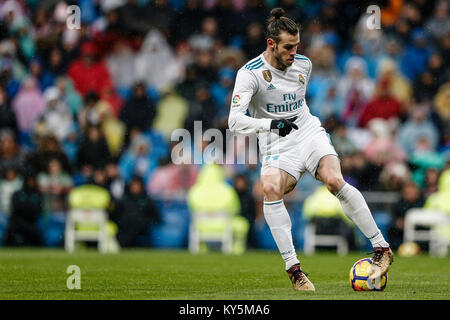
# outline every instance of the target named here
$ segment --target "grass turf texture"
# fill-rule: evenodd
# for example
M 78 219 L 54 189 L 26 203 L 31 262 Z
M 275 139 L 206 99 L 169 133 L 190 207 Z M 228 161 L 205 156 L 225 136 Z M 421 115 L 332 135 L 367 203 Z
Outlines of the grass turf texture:
M 396 257 L 389 274 L 387 288 L 382 292 L 354 292 L 349 284 L 348 275 L 352 264 L 359 259 L 369 255 L 362 253 L 352 253 L 344 257 L 339 257 L 333 252 L 325 252 L 310 256 L 299 255 L 303 267 L 316 287 L 316 292 L 294 292 L 283 268 L 283 263 L 278 253 L 274 251 L 250 251 L 241 256 L 228 256 L 214 252 L 202 255 L 191 255 L 187 251 L 125 250 L 118 254 L 110 254 L 102 255 L 95 251 L 84 251 L 68 254 L 61 250 L 33 249 L 11 249 L 1 248 L 0 253 L 0 299 L 147 299 L 170 300 L 248 300 L 337 299 L 356 300 L 391 299 L 448 300 L 450 296 L 450 284 L 449 280 L 450 258 L 434 258 L 426 255 L 410 258 Z M 69 265 L 78 265 L 81 270 L 81 290 L 67 290 L 66 281 L 69 276 L 66 272 Z

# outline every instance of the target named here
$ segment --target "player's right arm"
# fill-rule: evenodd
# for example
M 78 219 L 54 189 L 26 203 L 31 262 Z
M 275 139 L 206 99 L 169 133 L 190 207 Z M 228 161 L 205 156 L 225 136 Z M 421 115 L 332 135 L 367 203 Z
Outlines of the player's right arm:
M 230 112 L 228 120 L 229 128 L 231 132 L 247 135 L 262 132 L 270 131 L 270 129 L 272 119 L 259 119 L 250 117 L 246 115 L 248 107 L 253 96 L 258 90 L 258 83 L 256 77 L 248 70 L 244 69 L 240 69 L 237 74 L 235 85 L 232 97 Z

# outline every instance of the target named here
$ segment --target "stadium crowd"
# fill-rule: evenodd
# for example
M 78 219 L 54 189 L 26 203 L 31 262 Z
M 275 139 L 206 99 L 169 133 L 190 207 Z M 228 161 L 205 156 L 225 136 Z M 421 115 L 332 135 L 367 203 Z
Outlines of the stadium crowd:
M 5 245 L 25 245 L 42 244 L 35 221 L 42 215 L 56 215 L 63 219 L 68 210 L 67 197 L 72 188 L 89 183 L 103 187 L 109 191 L 114 203 L 111 216 L 119 226 L 119 234 L 133 229 L 131 224 L 156 223 L 159 218 L 151 198 L 183 198 L 196 181 L 202 165 L 191 164 L 175 165 L 170 152 L 176 143 L 169 140 L 174 129 L 184 128 L 193 133 L 195 120 L 202 121 L 202 129 L 217 128 L 225 134 L 231 95 L 237 70 L 247 61 L 265 50 L 265 22 L 272 7 L 279 6 L 286 10 L 287 15 L 302 26 L 300 52 L 312 59 L 313 69 L 307 92 L 307 101 L 312 113 L 320 118 L 339 154 L 345 179 L 362 191 L 399 191 L 400 199 L 393 212 L 392 238 L 400 235 L 403 214 L 411 207 L 422 207 L 429 196 L 437 192 L 440 173 L 450 169 L 450 29 L 449 2 L 444 0 L 392 0 L 378 1 L 381 11 L 381 28 L 368 29 L 366 8 L 374 1 L 324 0 L 89 0 L 69 1 L 47 0 L 0 0 L 0 222 L 8 226 L 3 235 Z M 261 196 L 258 165 L 223 165 L 227 180 L 235 189 L 241 202 L 241 214 L 249 220 L 262 219 Z M 312 194 L 319 184 L 312 177 L 304 176 L 292 196 Z M 68 5 L 80 6 L 81 24 L 79 29 L 67 29 Z M 124 208 L 131 210 L 127 221 L 119 211 Z M 244 152 L 248 145 L 243 144 L 230 151 Z M 131 239 L 121 245 L 134 245 Z M 203 144 L 192 148 L 205 148 L 208 143 Z M 230 152 L 224 144 L 223 153 Z

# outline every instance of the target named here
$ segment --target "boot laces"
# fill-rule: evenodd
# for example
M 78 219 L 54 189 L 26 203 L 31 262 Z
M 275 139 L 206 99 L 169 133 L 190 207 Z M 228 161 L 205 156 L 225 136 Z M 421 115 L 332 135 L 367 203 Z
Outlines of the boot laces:
M 298 269 L 293 271 L 291 275 L 292 278 L 301 286 L 307 282 L 306 278 L 305 276 L 309 275 L 301 269 L 300 268 Z
M 376 264 L 380 262 L 383 256 L 384 252 L 384 250 L 382 249 L 375 249 L 374 252 L 374 256 L 372 260 Z

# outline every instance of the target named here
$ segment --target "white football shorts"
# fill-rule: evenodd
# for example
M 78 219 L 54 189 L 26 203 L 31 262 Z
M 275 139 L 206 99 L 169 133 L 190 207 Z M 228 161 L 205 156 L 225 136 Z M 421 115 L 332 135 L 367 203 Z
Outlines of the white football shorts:
M 261 159 L 262 163 L 261 174 L 269 167 L 275 167 L 287 172 L 291 175 L 298 181 L 306 170 L 314 177 L 320 160 L 327 155 L 333 155 L 338 156 L 325 129 L 321 128 L 322 129 L 307 138 L 291 144 L 289 150 L 280 152 L 279 154 L 262 154 Z

